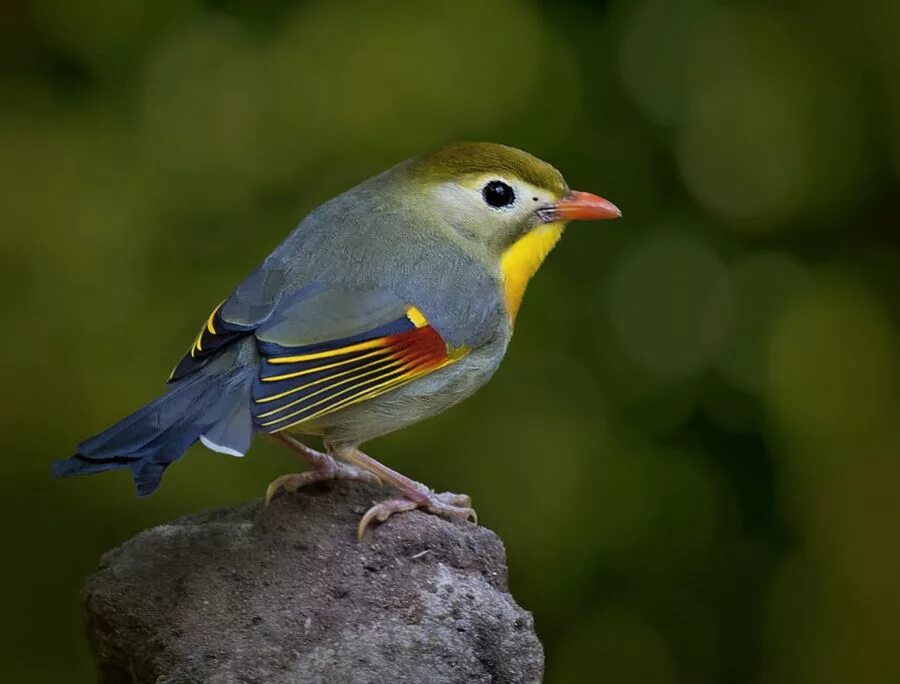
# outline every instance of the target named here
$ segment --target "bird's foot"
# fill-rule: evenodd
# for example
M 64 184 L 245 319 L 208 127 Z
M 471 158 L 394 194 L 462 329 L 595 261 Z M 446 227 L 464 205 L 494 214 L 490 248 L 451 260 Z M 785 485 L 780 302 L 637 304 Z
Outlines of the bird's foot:
M 405 492 L 404 498 L 394 498 L 376 504 L 369 509 L 360 521 L 357 532 L 358 539 L 362 538 L 369 524 L 374 520 L 384 522 L 394 514 L 417 509 L 421 509 L 429 513 L 443 517 L 452 521 L 462 521 L 469 520 L 477 524 L 477 514 L 471 506 L 471 498 L 467 495 L 448 492 L 436 493 L 423 486 Z
M 279 492 L 292 493 L 308 485 L 337 479 L 362 481 L 374 484 L 382 484 L 377 476 L 356 466 L 339 462 L 327 454 L 320 454 L 321 460 L 316 461 L 312 469 L 301 473 L 286 474 L 277 478 L 269 484 L 265 496 L 265 503 L 267 507 Z
M 279 491 L 290 493 L 310 484 L 337 479 L 357 480 L 375 484 L 390 484 L 399 490 L 400 496 L 374 505 L 365 514 L 359 524 L 357 532 L 360 540 L 373 519 L 383 523 L 393 514 L 418 509 L 452 520 L 470 520 L 477 525 L 477 514 L 471 506 L 471 499 L 468 495 L 448 492 L 436 493 L 427 487 L 387 467 L 353 447 L 339 447 L 333 450 L 340 457 L 336 460 L 330 453 L 322 453 L 308 447 L 289 435 L 280 432 L 272 434 L 272 438 L 283 443 L 307 462 L 311 468 L 306 472 L 281 476 L 272 482 L 267 489 L 265 500 L 266 507 Z

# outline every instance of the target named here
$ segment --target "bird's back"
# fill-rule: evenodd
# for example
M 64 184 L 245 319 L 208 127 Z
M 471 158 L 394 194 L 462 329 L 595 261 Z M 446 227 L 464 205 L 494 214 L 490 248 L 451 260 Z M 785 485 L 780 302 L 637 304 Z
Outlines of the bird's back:
M 401 165 L 330 200 L 312 212 L 274 251 L 261 267 L 264 272 L 280 271 L 283 295 L 287 297 L 312 283 L 324 283 L 331 287 L 363 291 L 374 288 L 388 291 L 422 311 L 448 344 L 477 348 L 496 336 L 508 317 L 502 300 L 501 275 L 497 264 L 492 264 L 455 233 L 444 217 L 416 205 L 415 199 L 395 190 L 390 183 Z

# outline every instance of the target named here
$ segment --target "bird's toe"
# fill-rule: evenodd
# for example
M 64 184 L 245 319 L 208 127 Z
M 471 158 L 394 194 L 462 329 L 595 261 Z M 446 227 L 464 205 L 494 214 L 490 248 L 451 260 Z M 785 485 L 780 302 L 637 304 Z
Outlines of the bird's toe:
M 375 504 L 365 513 L 358 526 L 358 538 L 362 538 L 372 521 L 384 522 L 394 514 L 419 509 L 452 521 L 468 521 L 478 524 L 477 514 L 471 506 L 471 498 L 464 494 L 456 494 L 448 492 L 441 493 L 428 492 L 415 499 L 409 498 L 394 498 Z

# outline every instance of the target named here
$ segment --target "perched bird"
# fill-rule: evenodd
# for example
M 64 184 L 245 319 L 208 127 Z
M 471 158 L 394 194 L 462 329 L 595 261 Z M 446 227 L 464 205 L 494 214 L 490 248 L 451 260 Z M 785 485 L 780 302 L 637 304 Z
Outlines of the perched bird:
M 384 522 L 392 514 L 417 508 L 453 519 L 475 518 L 468 495 L 437 493 L 378 462 L 358 449 L 363 442 L 435 415 L 471 395 L 493 375 L 505 353 L 526 286 L 571 220 L 613 219 L 622 215 L 613 204 L 595 195 L 571 190 L 554 167 L 520 150 L 492 143 L 452 144 L 401 163 L 318 207 L 210 314 L 190 350 L 171 373 L 169 391 L 110 428 L 79 444 L 75 455 L 52 465 L 57 478 L 129 467 L 140 496 L 158 488 L 164 470 L 198 440 L 214 451 L 240 457 L 248 451 L 255 431 L 269 434 L 299 454 L 309 464 L 306 472 L 279 477 L 268 487 L 266 502 L 281 490 L 293 491 L 308 484 L 338 478 L 390 483 L 398 495 L 371 507 L 357 528 L 360 537 L 373 519 Z M 322 436 L 324 454 L 297 441 L 296 434 Z

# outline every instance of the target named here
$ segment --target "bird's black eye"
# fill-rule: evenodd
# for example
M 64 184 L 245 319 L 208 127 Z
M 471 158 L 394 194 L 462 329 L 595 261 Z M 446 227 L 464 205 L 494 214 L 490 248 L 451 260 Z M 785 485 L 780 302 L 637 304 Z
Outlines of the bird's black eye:
M 499 208 L 510 206 L 515 200 L 515 194 L 512 187 L 502 181 L 496 180 L 492 180 L 485 185 L 482 192 L 485 201 L 490 207 Z

